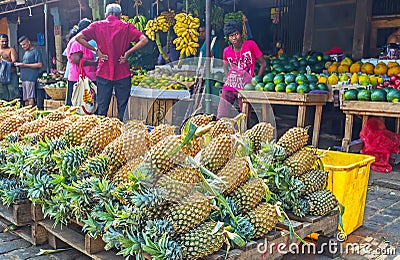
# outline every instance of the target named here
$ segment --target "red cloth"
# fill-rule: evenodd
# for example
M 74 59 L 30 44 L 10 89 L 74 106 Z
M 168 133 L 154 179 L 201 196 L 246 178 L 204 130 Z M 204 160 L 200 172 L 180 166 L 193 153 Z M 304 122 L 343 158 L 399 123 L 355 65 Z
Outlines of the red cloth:
M 381 172 L 389 172 L 392 170 L 392 166 L 389 163 L 390 153 L 400 153 L 400 135 L 387 130 L 385 125 L 379 118 L 371 117 L 363 127 L 360 133 L 360 137 L 364 143 L 362 153 L 365 154 L 371 155 L 376 157 L 375 161 L 372 165 L 371 168 L 376 171 Z
M 343 50 L 342 49 L 335 46 L 336 47 L 334 47 L 330 50 L 324 53 L 328 55 L 339 54 L 343 53 Z
M 95 40 L 100 51 L 104 54 L 108 55 L 108 61 L 99 61 L 96 75 L 108 80 L 119 80 L 125 78 L 130 77 L 130 70 L 128 62 L 120 64 L 118 60 L 130 47 L 130 42 L 137 42 L 142 34 L 142 33 L 131 24 L 120 20 L 114 16 L 109 16 L 104 20 L 95 22 L 91 24 L 85 29 L 82 32 L 88 42 L 90 40 Z

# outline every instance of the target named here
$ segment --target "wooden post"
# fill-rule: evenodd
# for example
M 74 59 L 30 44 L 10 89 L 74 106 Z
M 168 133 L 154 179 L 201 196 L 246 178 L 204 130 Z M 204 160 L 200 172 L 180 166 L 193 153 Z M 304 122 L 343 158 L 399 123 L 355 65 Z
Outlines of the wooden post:
M 53 16 L 54 24 L 54 33 L 55 41 L 56 59 L 56 68 L 59 72 L 63 69 L 62 58 L 62 33 L 58 7 L 52 7 L 50 10 L 51 15 Z
M 303 55 L 310 51 L 312 48 L 312 38 L 314 23 L 315 2 L 315 0 L 307 0 L 306 13 L 303 42 Z
M 367 37 L 369 29 L 369 18 L 371 14 L 372 10 L 372 0 L 358 0 L 356 4 L 356 13 L 354 29 L 353 46 L 352 51 L 352 55 L 353 59 L 360 59 L 364 56 L 365 48 L 366 50 Z

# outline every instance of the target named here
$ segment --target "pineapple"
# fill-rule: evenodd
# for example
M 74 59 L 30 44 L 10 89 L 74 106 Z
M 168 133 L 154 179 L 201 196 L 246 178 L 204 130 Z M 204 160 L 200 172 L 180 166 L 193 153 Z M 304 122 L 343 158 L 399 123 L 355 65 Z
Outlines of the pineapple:
M 89 156 L 93 156 L 100 153 L 106 146 L 114 140 L 121 135 L 121 121 L 115 118 L 110 118 L 106 117 L 101 120 L 101 122 L 93 128 L 86 134 L 82 140 L 82 146 L 89 152 Z
M 217 176 L 225 182 L 219 186 L 221 186 L 221 192 L 224 194 L 229 194 L 243 183 L 248 177 L 250 173 L 250 170 L 247 159 L 243 157 L 234 157 L 228 161 L 224 167 L 218 172 Z
M 278 140 L 277 144 L 285 149 L 287 156 L 291 155 L 306 145 L 309 137 L 308 132 L 309 126 L 308 126 L 304 128 L 300 127 L 294 127 L 285 132 L 285 134 Z
M 85 162 L 83 166 L 82 165 L 80 171 L 85 177 L 87 173 L 88 174 L 92 176 L 98 176 L 102 177 L 106 176 L 109 172 L 109 167 L 110 167 L 109 163 L 109 159 L 104 156 L 98 155 L 91 158 Z
M 61 107 L 60 107 L 56 110 L 52 112 L 47 115 L 46 114 L 46 119 L 48 119 L 50 121 L 58 121 L 62 120 L 66 118 L 65 107 L 63 106 Z
M 264 236 L 271 230 L 275 227 L 277 223 L 279 218 L 276 205 L 272 205 L 266 202 L 259 205 L 254 209 L 246 214 L 245 218 L 246 217 L 252 225 L 254 232 L 254 238 L 259 238 Z
M 213 117 L 212 113 L 211 115 L 201 114 L 199 114 L 192 117 L 190 118 L 191 122 L 198 126 L 198 127 L 208 125 L 206 124 L 210 123 L 213 118 Z
M 225 238 L 223 225 L 215 232 L 213 232 L 217 224 L 218 223 L 212 222 L 206 222 L 196 228 L 189 231 L 181 235 L 177 243 L 183 247 L 183 259 L 196 259 L 203 258 L 217 251 L 222 247 L 225 242 Z
M 59 169 L 60 173 L 67 177 L 72 179 L 70 180 L 76 179 L 79 172 L 79 169 L 88 157 L 88 153 L 86 149 L 82 147 L 71 147 L 71 148 L 57 152 L 56 151 L 52 157 L 54 161 L 55 160 L 57 164 L 55 169 Z
M 144 153 L 148 151 L 147 145 L 143 145 L 147 142 L 147 128 L 137 127 L 124 130 L 120 138 L 123 140 L 122 147 L 122 152 L 126 159 L 129 160 L 136 158 L 143 155 Z
M 50 139 L 57 138 L 61 137 L 66 129 L 71 126 L 72 122 L 68 119 L 67 118 L 60 121 L 50 121 L 46 126 L 42 128 L 38 131 L 38 135 L 42 140 L 46 138 Z
M 289 168 L 291 175 L 295 176 L 299 176 L 308 171 L 316 164 L 318 157 L 314 151 L 312 150 L 299 150 L 287 158 L 285 160 L 283 164 Z
M 269 123 L 262 122 L 257 124 L 250 129 L 245 132 L 244 136 L 249 138 L 251 143 L 251 147 L 253 151 L 254 152 L 258 152 L 261 148 L 261 144 L 264 143 L 269 142 L 273 138 L 274 132 L 274 127 Z
M 165 173 L 176 166 L 179 163 L 183 162 L 186 156 L 182 150 L 177 151 L 175 154 L 172 154 L 173 151 L 181 145 L 183 141 L 181 135 L 169 135 L 152 147 L 145 161 L 150 164 L 150 168 L 151 167 L 155 174 L 160 173 Z
M 119 136 L 105 147 L 100 154 L 100 155 L 105 157 L 108 159 L 109 167 L 109 172 L 111 175 L 117 171 L 120 167 L 125 164 L 127 160 L 123 151 L 123 148 L 125 140 L 120 136 Z
M 89 116 L 82 116 L 76 121 L 72 123 L 72 125 L 65 130 L 64 135 L 65 139 L 73 146 L 77 146 L 81 145 L 82 140 L 87 133 L 96 126 L 99 122 L 100 121 L 98 117 L 91 115 L 87 115 Z
M 209 145 L 206 146 L 202 151 L 201 156 L 200 163 L 209 170 L 214 173 L 217 173 L 226 163 L 231 155 L 232 151 L 232 137 L 229 135 L 222 134 L 212 140 Z
M 154 146 L 156 144 L 166 137 L 174 134 L 174 130 L 177 127 L 166 124 L 161 124 L 157 126 L 149 133 L 149 137 L 150 147 Z
M 201 135 L 200 137 L 194 138 L 192 138 L 188 144 L 187 144 L 182 148 L 185 153 L 186 154 L 191 156 L 194 157 L 200 152 L 203 147 L 204 143 L 204 139 Z
M 166 219 L 172 224 L 176 233 L 178 234 L 186 232 L 195 227 L 201 223 L 210 215 L 211 211 L 211 204 L 209 198 L 201 193 L 195 191 L 186 197 L 182 199 L 179 203 L 170 208 L 166 215 Z
M 27 134 L 36 133 L 42 128 L 46 126 L 50 121 L 48 119 L 44 118 L 39 118 L 39 119 L 29 122 L 25 123 L 18 129 L 17 133 L 20 139 L 23 139 Z
M 309 194 L 306 198 L 309 204 L 309 214 L 316 216 L 321 216 L 327 213 L 337 206 L 338 202 L 335 196 L 331 191 L 327 190 L 322 190 Z
M 305 196 L 309 195 L 309 194 L 319 190 L 323 189 L 327 181 L 328 177 L 328 172 L 326 171 L 315 169 L 311 169 L 313 170 L 308 171 L 299 177 L 300 181 L 302 181 L 304 185 L 303 189 L 302 190 L 302 195 Z
M 230 196 L 234 202 L 239 212 L 245 213 L 255 208 L 261 201 L 268 190 L 267 186 L 261 178 L 254 178 L 248 180 L 238 188 L 232 192 Z
M 200 175 L 200 171 L 192 168 L 186 168 L 179 166 L 168 172 L 159 179 L 156 185 L 157 188 L 163 189 L 165 195 L 167 200 L 172 202 L 176 202 L 181 199 L 192 191 L 196 184 L 201 183 Z
M 221 119 L 217 121 L 210 131 L 211 136 L 214 138 L 222 134 L 229 135 L 231 135 L 235 132 L 233 120 L 229 118 L 221 118 Z
M 112 175 L 112 179 L 114 183 L 118 186 L 119 185 L 125 184 L 129 185 L 131 182 L 128 177 L 129 173 L 135 168 L 143 162 L 143 159 L 139 158 L 137 158 L 129 161 L 119 169 L 116 173 Z
M 26 121 L 27 123 L 27 119 L 20 115 L 13 115 L 6 118 L 0 124 L 0 139 L 2 139 L 7 135 L 13 132 L 16 132 Z

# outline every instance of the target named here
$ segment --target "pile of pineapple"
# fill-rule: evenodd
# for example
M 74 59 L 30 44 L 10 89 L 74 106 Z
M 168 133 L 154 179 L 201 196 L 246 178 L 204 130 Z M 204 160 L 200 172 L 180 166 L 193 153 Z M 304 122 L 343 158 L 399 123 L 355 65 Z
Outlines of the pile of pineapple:
M 101 235 L 106 244 L 106 249 L 116 248 L 124 256 L 150 256 L 159 259 L 197 259 L 210 255 L 224 246 L 243 245 L 250 240 L 265 236 L 282 219 L 280 205 L 300 216 L 307 214 L 323 215 L 334 207 L 337 202 L 334 195 L 323 189 L 327 174 L 315 168 L 316 156 L 312 150 L 302 149 L 308 138 L 307 129 L 295 128 L 290 130 L 275 143 L 271 141 L 274 135 L 274 127 L 267 123 L 259 123 L 244 133 L 239 133 L 237 122 L 243 117 L 227 118 L 214 122 L 211 115 L 196 115 L 191 117 L 181 129 L 168 125 L 159 125 L 150 132 L 142 122 L 131 121 L 124 124 L 117 119 L 90 115 L 82 116 L 75 114 L 75 108 L 65 106 L 51 113 L 43 113 L 34 108 L 20 108 L 14 103 L 0 103 L 0 132 L 2 140 L 0 144 L 0 177 L 15 190 L 22 190 L 16 195 L 6 189 L 0 190 L 3 202 L 9 204 L 25 196 L 33 202 L 41 205 L 45 216 L 54 220 L 55 224 L 67 224 L 72 220 L 84 223 L 83 231 L 94 237 Z

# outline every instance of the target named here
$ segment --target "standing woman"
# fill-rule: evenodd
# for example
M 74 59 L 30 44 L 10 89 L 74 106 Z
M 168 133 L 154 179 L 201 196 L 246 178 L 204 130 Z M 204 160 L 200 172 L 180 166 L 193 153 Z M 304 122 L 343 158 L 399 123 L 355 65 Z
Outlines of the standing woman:
M 69 66 L 68 79 L 68 89 L 66 101 L 66 105 L 72 105 L 72 99 L 71 101 L 74 85 L 78 81 L 80 73 L 80 67 L 83 62 L 83 68 L 86 75 L 90 80 L 94 82 L 96 81 L 96 77 L 97 61 L 95 60 L 93 52 L 89 49 L 83 46 L 76 41 L 76 35 L 91 24 L 91 20 L 85 18 L 78 22 L 77 28 L 71 32 L 70 39 L 67 45 L 66 52 Z

